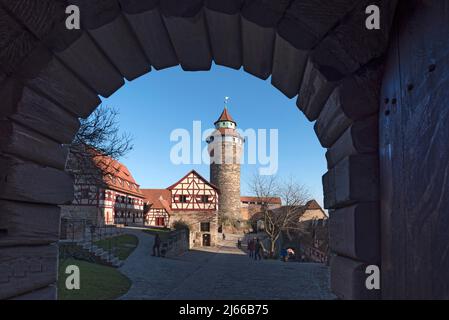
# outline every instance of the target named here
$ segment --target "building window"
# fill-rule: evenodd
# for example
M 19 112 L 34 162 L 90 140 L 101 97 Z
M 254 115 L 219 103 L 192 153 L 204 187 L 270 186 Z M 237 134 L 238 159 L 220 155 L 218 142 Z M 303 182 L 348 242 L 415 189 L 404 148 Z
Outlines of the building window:
M 202 202 L 200 203 L 209 203 L 209 196 L 207 195 L 201 195 L 200 201 Z
M 187 203 L 187 196 L 185 195 L 180 195 L 179 198 L 179 202 L 182 203 Z
M 200 228 L 201 232 L 210 232 L 210 223 L 208 222 L 203 222 L 200 224 Z
M 163 217 L 156 217 L 156 226 L 161 226 L 161 227 L 165 226 L 165 218 Z

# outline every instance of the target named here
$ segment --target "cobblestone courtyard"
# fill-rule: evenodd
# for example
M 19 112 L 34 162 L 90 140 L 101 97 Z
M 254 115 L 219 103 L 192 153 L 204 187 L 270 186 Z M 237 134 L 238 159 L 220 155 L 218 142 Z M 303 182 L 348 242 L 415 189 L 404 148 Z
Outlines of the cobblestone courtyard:
M 207 250 L 192 250 L 180 257 L 172 259 L 152 257 L 151 252 L 153 241 L 153 237 L 139 230 L 130 230 L 126 231 L 135 234 L 139 239 L 139 245 L 119 270 L 133 282 L 131 290 L 120 299 L 334 299 L 328 288 L 329 275 L 327 267 L 318 264 L 298 263 L 285 263 L 270 260 L 256 261 L 250 259 L 242 251 L 230 245 Z

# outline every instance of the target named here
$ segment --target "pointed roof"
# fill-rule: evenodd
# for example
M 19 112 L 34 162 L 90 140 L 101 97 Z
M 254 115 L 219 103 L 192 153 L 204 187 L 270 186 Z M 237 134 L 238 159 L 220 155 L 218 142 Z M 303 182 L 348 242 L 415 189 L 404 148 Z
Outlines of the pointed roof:
M 227 107 L 225 107 L 222 113 L 219 118 L 214 124 L 215 124 L 222 121 L 229 121 L 235 123 L 236 123 L 233 119 L 229 113 L 227 109 Z
M 200 175 L 197 171 L 193 170 L 191 170 L 191 171 L 178 181 L 167 188 L 168 190 L 172 190 L 177 185 L 187 178 L 189 175 L 193 173 L 195 175 L 205 183 L 214 189 L 218 192 L 220 191 L 219 188 L 211 183 L 206 179 Z

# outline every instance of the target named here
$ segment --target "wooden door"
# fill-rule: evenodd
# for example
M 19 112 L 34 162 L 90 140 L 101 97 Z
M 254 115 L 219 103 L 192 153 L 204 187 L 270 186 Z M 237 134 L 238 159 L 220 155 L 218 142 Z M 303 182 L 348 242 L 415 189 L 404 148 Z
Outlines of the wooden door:
M 399 8 L 388 57 L 382 88 L 382 98 L 379 117 L 380 127 L 381 216 L 382 286 L 382 298 L 444 298 L 449 299 L 449 124 L 449 3 L 444 1 L 404 0 Z
M 210 236 L 211 238 L 210 234 L 203 234 L 203 246 L 210 246 L 211 244 L 211 240 Z

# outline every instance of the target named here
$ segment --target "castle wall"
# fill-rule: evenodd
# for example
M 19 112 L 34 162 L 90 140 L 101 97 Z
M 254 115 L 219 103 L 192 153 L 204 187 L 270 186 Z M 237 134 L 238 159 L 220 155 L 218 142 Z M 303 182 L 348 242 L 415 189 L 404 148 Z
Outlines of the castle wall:
M 174 224 L 178 221 L 185 223 L 189 227 L 190 235 L 189 234 L 190 247 L 199 247 L 203 246 L 203 236 L 209 234 L 210 236 L 210 245 L 214 247 L 217 243 L 217 234 L 218 226 L 217 211 L 175 211 L 170 214 L 170 227 L 174 228 Z M 209 223 L 209 230 L 201 230 L 201 223 Z
M 100 213 L 98 207 L 95 205 L 88 206 L 86 205 L 60 205 L 61 211 L 61 218 L 70 219 L 88 220 L 91 224 L 96 224 L 98 217 Z

